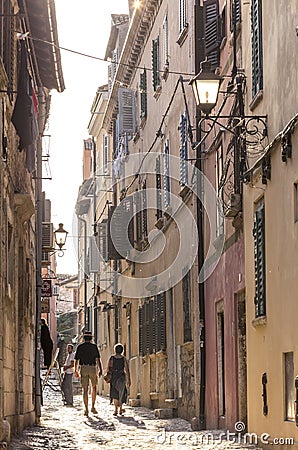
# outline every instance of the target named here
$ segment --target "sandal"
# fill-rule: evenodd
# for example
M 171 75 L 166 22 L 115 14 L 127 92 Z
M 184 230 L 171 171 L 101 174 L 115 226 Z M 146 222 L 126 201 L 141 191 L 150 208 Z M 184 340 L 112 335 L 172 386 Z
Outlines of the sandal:
M 116 411 L 112 414 L 115 416 L 119 415 L 118 414 Z

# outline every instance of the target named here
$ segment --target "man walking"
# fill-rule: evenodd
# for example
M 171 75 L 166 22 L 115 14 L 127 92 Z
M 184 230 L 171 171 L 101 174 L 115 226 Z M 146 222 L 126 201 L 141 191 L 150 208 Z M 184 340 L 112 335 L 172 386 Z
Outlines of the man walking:
M 72 344 L 68 344 L 67 349 L 68 355 L 65 361 L 65 363 L 63 367 L 64 375 L 62 383 L 61 388 L 64 394 L 65 400 L 65 405 L 73 406 L 73 389 L 72 385 L 74 369 L 74 359 L 73 346 Z
M 91 342 L 92 338 L 92 333 L 89 331 L 85 331 L 83 336 L 84 342 L 78 346 L 75 355 L 75 376 L 79 377 L 78 367 L 80 363 L 81 385 L 83 389 L 83 399 L 85 407 L 84 415 L 88 416 L 89 412 L 88 407 L 88 394 L 89 380 L 91 381 L 92 389 L 92 405 L 91 412 L 95 414 L 98 412 L 95 407 L 96 395 L 96 390 L 98 381 L 98 377 L 102 376 L 102 368 L 99 351 L 97 345 Z

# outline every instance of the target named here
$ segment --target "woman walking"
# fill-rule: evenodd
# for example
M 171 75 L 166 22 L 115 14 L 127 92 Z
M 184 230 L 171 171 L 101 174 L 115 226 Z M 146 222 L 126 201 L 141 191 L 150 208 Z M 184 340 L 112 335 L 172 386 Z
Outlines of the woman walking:
M 119 414 L 122 415 L 124 411 L 122 406 L 127 400 L 127 391 L 126 384 L 128 387 L 131 385 L 130 374 L 128 363 L 126 359 L 123 354 L 124 349 L 122 344 L 116 344 L 114 348 L 115 353 L 110 357 L 108 364 L 107 371 L 112 373 L 112 377 L 110 385 L 110 396 L 111 404 L 114 400 L 114 416 L 118 416 L 118 407 L 119 409 Z

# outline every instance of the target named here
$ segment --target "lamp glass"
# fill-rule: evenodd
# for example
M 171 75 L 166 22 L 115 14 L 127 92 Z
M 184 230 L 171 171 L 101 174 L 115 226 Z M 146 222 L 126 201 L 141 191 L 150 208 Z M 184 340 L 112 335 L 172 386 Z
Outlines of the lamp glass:
M 217 101 L 218 92 L 219 88 L 220 81 L 219 79 L 209 80 L 204 80 L 197 79 L 195 82 L 195 86 L 194 93 L 197 104 L 204 112 L 210 112 L 215 105 Z
M 65 229 L 64 231 L 63 225 L 64 224 L 60 223 L 58 229 L 54 232 L 55 236 L 55 241 L 58 247 L 61 249 L 65 244 L 68 233 Z

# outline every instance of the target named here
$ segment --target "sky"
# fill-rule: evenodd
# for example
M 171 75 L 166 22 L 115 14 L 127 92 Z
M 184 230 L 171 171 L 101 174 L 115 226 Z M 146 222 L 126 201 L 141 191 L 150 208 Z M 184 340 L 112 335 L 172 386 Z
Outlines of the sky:
M 61 221 L 69 234 L 65 247 L 66 251 L 63 257 L 57 257 L 57 264 L 56 273 L 76 274 L 78 266 L 74 246 L 73 222 L 75 205 L 79 187 L 83 180 L 82 158 L 83 154 L 83 140 L 89 137 L 87 126 L 91 117 L 90 110 L 98 87 L 107 83 L 107 77 L 108 63 L 78 55 L 61 49 L 62 67 L 66 89 L 62 94 L 52 90 L 52 97 L 49 124 L 45 134 L 50 135 L 49 144 L 49 151 L 50 155 L 49 164 L 52 180 L 44 180 L 43 189 L 46 193 L 46 197 L 52 201 L 52 220 L 55 230 Z M 104 58 L 111 27 L 111 14 L 117 14 L 128 13 L 128 0 L 55 0 L 59 43 L 61 47 L 98 57 Z M 48 173 L 44 171 L 43 176 L 47 177 Z

